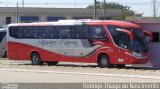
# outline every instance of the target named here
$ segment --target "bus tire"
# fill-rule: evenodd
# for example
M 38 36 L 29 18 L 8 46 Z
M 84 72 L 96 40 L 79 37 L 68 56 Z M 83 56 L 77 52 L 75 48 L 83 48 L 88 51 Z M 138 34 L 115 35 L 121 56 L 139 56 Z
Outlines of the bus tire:
M 40 56 L 39 54 L 35 52 L 36 53 L 32 53 L 30 59 L 32 63 L 32 65 L 42 65 L 44 62 L 41 61 Z
M 46 63 L 50 66 L 57 65 L 58 63 L 58 61 L 54 61 L 52 62 L 48 62 Z
M 103 54 L 99 56 L 98 59 L 98 66 L 101 68 L 110 67 L 110 63 L 109 58 L 107 55 Z

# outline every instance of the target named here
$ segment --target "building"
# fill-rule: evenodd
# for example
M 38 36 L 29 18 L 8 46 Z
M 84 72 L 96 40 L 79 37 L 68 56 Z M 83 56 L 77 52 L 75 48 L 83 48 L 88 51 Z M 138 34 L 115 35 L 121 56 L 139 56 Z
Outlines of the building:
M 56 21 L 62 19 L 92 19 L 94 15 L 94 11 L 93 9 L 79 8 L 44 8 L 28 7 L 18 7 L 20 8 L 14 7 L 0 7 L 0 27 L 1 27 L 8 24 L 18 22 L 35 22 L 52 21 Z M 104 12 L 106 12 L 106 19 L 111 19 L 113 17 L 121 16 L 122 12 L 122 10 L 118 9 L 108 9 Z M 97 18 L 99 19 L 103 19 L 104 16 L 103 11 L 102 9 L 97 9 Z
M 149 48 L 149 61 L 148 65 L 152 66 L 153 67 L 160 67 L 160 20 L 156 19 L 155 20 L 149 19 L 151 20 L 139 20 L 131 21 L 139 25 L 145 30 L 152 32 L 153 39 L 151 43 L 150 42 L 148 46 L 150 47 Z

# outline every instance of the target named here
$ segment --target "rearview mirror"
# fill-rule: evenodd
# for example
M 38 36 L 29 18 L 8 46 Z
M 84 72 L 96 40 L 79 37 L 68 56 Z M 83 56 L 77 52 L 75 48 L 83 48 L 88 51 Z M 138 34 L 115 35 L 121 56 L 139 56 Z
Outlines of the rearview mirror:
M 153 38 L 152 33 L 148 31 L 144 30 L 143 32 L 144 32 L 146 40 L 147 40 L 147 43 L 152 42 Z

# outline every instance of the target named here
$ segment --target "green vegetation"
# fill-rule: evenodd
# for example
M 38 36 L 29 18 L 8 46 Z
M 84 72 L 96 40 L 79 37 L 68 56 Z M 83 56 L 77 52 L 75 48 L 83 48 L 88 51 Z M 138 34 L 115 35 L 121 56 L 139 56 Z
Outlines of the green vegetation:
M 121 19 L 119 18 L 124 19 L 125 19 L 126 16 L 141 16 L 144 14 L 142 13 L 136 13 L 135 11 L 131 10 L 129 6 L 125 6 L 118 3 L 110 2 L 112 3 L 105 3 L 105 5 L 102 3 L 98 1 L 95 3 L 97 3 L 96 7 L 98 8 L 96 9 L 102 9 L 102 7 L 105 9 L 121 9 L 122 11 L 122 16 L 118 17 L 115 18 Z M 90 5 L 86 7 L 89 9 L 93 9 L 94 7 L 94 5 Z

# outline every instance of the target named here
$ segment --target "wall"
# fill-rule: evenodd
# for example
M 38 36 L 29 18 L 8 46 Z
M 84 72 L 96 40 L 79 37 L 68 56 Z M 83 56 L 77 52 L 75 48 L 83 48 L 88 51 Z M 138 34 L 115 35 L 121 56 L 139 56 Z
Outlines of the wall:
M 149 56 L 150 63 L 151 63 L 153 67 L 160 67 L 160 42 L 151 42 L 149 45 L 149 54 L 150 58 Z M 160 23 L 154 23 L 150 22 L 152 23 L 136 23 L 142 26 L 143 29 L 144 27 L 144 29 L 149 31 L 152 32 L 159 32 L 160 35 Z

